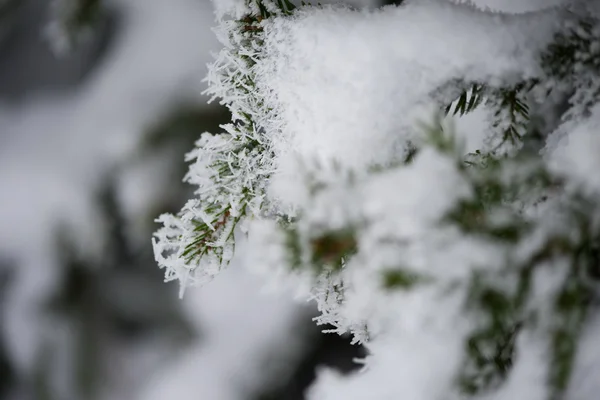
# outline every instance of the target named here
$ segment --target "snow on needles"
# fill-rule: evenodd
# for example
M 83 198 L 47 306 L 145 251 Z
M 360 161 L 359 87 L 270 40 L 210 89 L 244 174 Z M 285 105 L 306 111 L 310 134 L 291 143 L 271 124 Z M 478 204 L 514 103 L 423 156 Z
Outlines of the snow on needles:
M 599 180 L 589 177 L 596 169 L 598 113 L 595 85 L 597 54 L 593 54 L 597 32 L 580 27 L 572 9 L 553 8 L 524 14 L 499 14 L 443 0 L 414 0 L 397 7 L 359 11 L 341 6 L 290 7 L 286 2 L 249 2 L 246 16 L 237 21 L 221 19 L 217 32 L 225 47 L 209 71 L 210 92 L 230 108 L 234 121 L 219 138 L 205 134 L 190 157 L 194 162 L 186 179 L 198 186 L 197 198 L 189 202 L 178 216 L 164 216 L 154 242 L 157 260 L 171 278 L 203 283 L 213 278 L 232 258 L 234 224 L 240 221 L 250 236 L 249 265 L 286 288 L 295 279 L 300 293 L 316 302 L 321 313 L 315 322 L 330 325 L 335 333 L 350 333 L 370 350 L 365 372 L 345 379 L 325 372 L 310 394 L 312 399 L 349 400 L 365 398 L 427 400 L 458 395 L 455 385 L 458 373 L 472 385 L 494 384 L 494 379 L 465 352 L 465 343 L 472 339 L 484 353 L 489 325 L 504 319 L 478 310 L 464 311 L 468 296 L 479 296 L 477 284 L 488 288 L 512 306 L 519 319 L 535 308 L 537 325 L 510 344 L 521 351 L 513 361 L 513 373 L 492 397 L 501 400 L 515 399 L 515 392 L 530 399 L 544 399 L 552 363 L 547 332 L 563 322 L 550 311 L 572 266 L 564 253 L 579 227 L 560 197 L 538 207 L 526 197 L 510 204 L 497 192 L 522 193 L 540 199 L 549 178 L 546 168 L 597 194 Z M 549 88 L 564 90 L 565 83 L 574 93 L 563 119 L 550 128 L 552 142 L 567 141 L 546 150 L 546 160 L 496 159 L 495 149 L 486 148 L 486 134 L 499 132 L 516 147 L 526 133 L 513 127 L 530 120 L 526 95 L 543 104 Z M 489 96 L 481 107 L 492 117 L 484 122 L 478 121 L 480 147 L 469 134 L 469 147 L 481 148 L 466 168 L 460 134 L 453 135 L 445 121 L 435 119 L 433 126 L 423 126 L 442 105 L 450 104 L 466 89 Z M 547 51 L 564 31 L 563 42 L 578 40 L 574 61 L 552 72 Z M 519 269 L 529 267 L 526 284 Z
M 403 145 L 414 135 L 415 123 L 420 119 L 430 120 L 432 114 L 427 114 L 435 91 L 455 79 L 491 82 L 498 85 L 539 75 L 538 53 L 551 39 L 556 26 L 556 12 L 546 12 L 530 16 L 505 16 L 478 11 L 470 7 L 435 1 L 416 1 L 399 8 L 357 12 L 341 7 L 328 7 L 296 11 L 292 18 L 278 18 L 265 23 L 265 56 L 257 69 L 257 85 L 270 89 L 267 101 L 277 112 L 278 118 L 267 126 L 277 156 L 278 172 L 286 184 L 281 191 L 274 186 L 275 196 L 294 202 L 297 193 L 289 191 L 289 179 L 298 178 L 296 159 L 325 161 L 334 159 L 346 167 L 361 169 L 373 163 L 383 163 L 398 156 Z
M 591 111 L 591 115 L 587 118 L 578 124 L 570 131 L 568 136 L 563 137 L 550 157 L 550 164 L 558 173 L 566 175 L 570 178 L 569 182 L 573 185 L 584 190 L 600 193 L 600 159 L 598 156 L 600 153 L 600 140 L 598 136 L 600 129 L 600 106 L 596 105 Z
M 538 56 L 557 28 L 557 10 L 526 16 L 502 16 L 443 1 L 419 1 L 397 8 L 358 12 L 342 7 L 309 7 L 296 10 L 293 15 L 243 22 L 222 19 L 216 33 L 224 47 L 208 70 L 209 92 L 230 108 L 234 119 L 244 123 L 225 126 L 225 133 L 220 138 L 205 134 L 190 159 L 195 161 L 186 180 L 198 186 L 198 199 L 188 203 L 178 218 L 163 216 L 158 220 L 166 226 L 156 234 L 155 253 L 159 265 L 166 268 L 166 278 L 201 284 L 207 282 L 230 260 L 233 251 L 231 219 L 259 215 L 263 203 L 273 211 L 292 215 L 306 193 L 303 178 L 308 166 L 333 162 L 345 168 L 360 170 L 371 164 L 393 162 L 402 156 L 407 141 L 415 139 L 415 121 L 428 117 L 433 100 L 440 101 L 442 86 L 465 77 L 495 85 L 508 84 L 540 75 Z M 198 243 L 209 243 L 213 251 L 195 256 Z M 203 239 L 197 237 L 195 220 L 207 225 Z M 442 38 L 447 38 L 462 45 L 450 47 Z M 266 3 L 271 13 L 278 15 L 276 6 Z M 208 203 L 222 204 L 207 212 Z M 253 2 L 248 12 L 259 12 Z

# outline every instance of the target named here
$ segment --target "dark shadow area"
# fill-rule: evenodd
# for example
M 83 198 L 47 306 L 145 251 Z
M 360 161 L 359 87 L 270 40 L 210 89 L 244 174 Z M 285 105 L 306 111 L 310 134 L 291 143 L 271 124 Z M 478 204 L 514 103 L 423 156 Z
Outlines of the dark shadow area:
M 306 400 L 306 391 L 315 380 L 317 370 L 324 367 L 331 368 L 345 374 L 355 371 L 361 366 L 353 361 L 357 358 L 362 358 L 366 356 L 366 352 L 363 346 L 350 344 L 352 339 L 347 335 L 342 336 L 335 334 L 325 334 L 321 331 L 333 328 L 329 326 L 315 326 L 311 328 L 309 344 L 299 362 L 295 367 L 292 375 L 288 380 L 256 398 L 256 400 Z
M 102 59 L 107 55 L 118 34 L 121 21 L 116 12 L 107 10 L 99 20 L 92 35 L 66 54 L 58 55 L 53 52 L 44 33 L 49 18 L 51 1 L 45 0 L 10 0 L 4 8 L 4 12 L 0 12 L 0 88 L 1 86 L 0 98 L 12 101 L 19 101 L 32 94 L 61 91 L 71 89 L 82 83 L 101 63 Z

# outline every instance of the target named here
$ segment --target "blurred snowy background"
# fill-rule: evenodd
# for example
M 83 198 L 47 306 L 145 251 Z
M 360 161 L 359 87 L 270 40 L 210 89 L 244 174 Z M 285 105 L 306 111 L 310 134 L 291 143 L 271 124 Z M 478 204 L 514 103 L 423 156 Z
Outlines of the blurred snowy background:
M 299 399 L 318 368 L 328 365 L 346 372 L 357 366 L 351 361 L 363 352 L 339 336 L 323 335 L 311 320 L 316 310 L 285 297 L 261 294 L 261 283 L 239 266 L 244 262 L 243 245 L 232 267 L 208 288 L 188 290 L 183 300 L 177 299 L 178 286 L 165 283 L 153 259 L 150 238 L 155 226 L 152 220 L 163 211 L 177 211 L 188 197 L 190 188 L 180 183 L 186 168 L 182 157 L 202 131 L 219 132 L 218 124 L 228 121 L 227 110 L 208 104 L 201 94 L 207 61 L 219 46 L 210 29 L 214 25 L 213 6 L 208 0 L 113 0 L 103 2 L 90 35 L 67 52 L 58 53 L 53 33 L 53 3 L 48 0 L 0 0 L 0 400 L 199 399 L 206 400 L 248 399 L 253 400 Z M 92 5 L 98 1 L 79 0 Z

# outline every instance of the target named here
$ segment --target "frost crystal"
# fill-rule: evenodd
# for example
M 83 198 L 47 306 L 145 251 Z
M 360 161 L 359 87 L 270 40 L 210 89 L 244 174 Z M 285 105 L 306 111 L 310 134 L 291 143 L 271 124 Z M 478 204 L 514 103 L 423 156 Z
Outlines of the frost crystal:
M 347 378 L 325 373 L 311 392 L 312 399 L 404 398 L 430 400 L 445 397 L 557 399 L 576 390 L 569 385 L 577 370 L 578 343 L 596 294 L 600 232 L 598 156 L 600 40 L 600 24 L 580 1 L 552 2 L 553 7 L 534 7 L 522 14 L 501 14 L 480 9 L 497 2 L 477 1 L 478 6 L 441 0 L 406 1 L 402 6 L 362 12 L 341 6 L 294 6 L 285 0 L 274 2 L 251 0 L 243 8 L 237 3 L 228 5 L 229 20 L 219 13 L 218 35 L 224 46 L 208 73 L 209 93 L 231 109 L 232 121 L 220 135 L 203 134 L 188 159 L 193 162 L 185 179 L 198 187 L 196 195 L 177 216 L 162 216 L 154 242 L 156 257 L 168 280 L 177 278 L 183 285 L 210 281 L 233 257 L 236 226 L 249 233 L 250 263 L 275 287 L 293 288 L 296 293 L 317 303 L 320 313 L 315 322 L 332 325 L 331 333 L 352 333 L 354 341 L 371 350 L 362 373 Z

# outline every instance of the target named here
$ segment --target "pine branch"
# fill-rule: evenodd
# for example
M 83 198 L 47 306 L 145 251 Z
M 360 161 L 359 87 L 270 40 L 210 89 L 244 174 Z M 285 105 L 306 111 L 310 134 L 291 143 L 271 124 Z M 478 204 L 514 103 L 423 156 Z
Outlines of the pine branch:
M 212 66 L 207 79 L 211 83 L 207 92 L 215 98 L 221 98 L 221 103 L 228 107 L 232 115 L 232 123 L 222 126 L 226 131 L 217 136 L 205 133 L 197 143 L 197 148 L 187 156 L 188 161 L 194 161 L 184 180 L 197 186 L 196 199 L 188 203 L 177 216 L 165 215 L 158 219 L 165 226 L 156 232 L 154 242 L 155 254 L 160 266 L 166 269 L 166 280 L 179 279 L 184 287 L 188 280 L 199 283 L 209 281 L 218 271 L 227 266 L 235 250 L 234 232 L 244 219 L 259 214 L 263 205 L 266 183 L 269 179 L 273 155 L 268 146 L 269 140 L 258 120 L 269 113 L 255 84 L 254 67 L 260 60 L 259 49 L 263 40 L 263 21 L 277 15 L 290 15 L 295 8 L 288 0 L 279 0 L 275 3 L 252 0 L 248 2 L 248 13 L 238 20 L 221 22 L 230 33 L 225 48 Z

